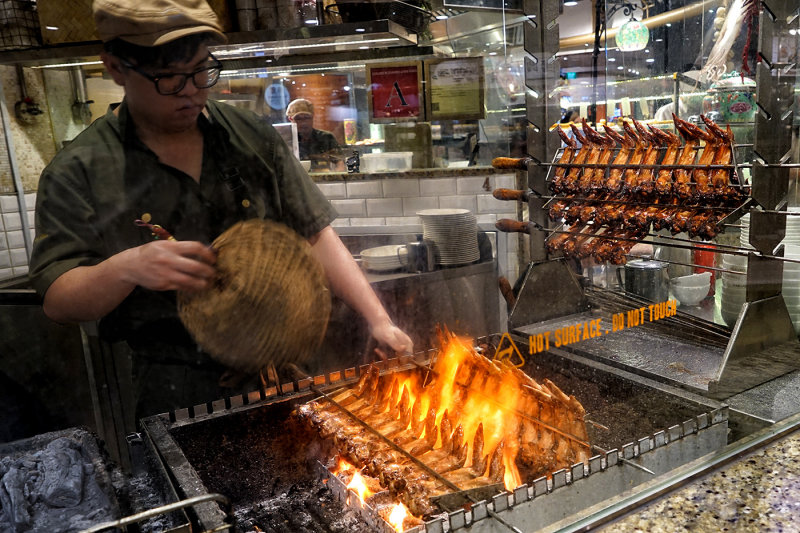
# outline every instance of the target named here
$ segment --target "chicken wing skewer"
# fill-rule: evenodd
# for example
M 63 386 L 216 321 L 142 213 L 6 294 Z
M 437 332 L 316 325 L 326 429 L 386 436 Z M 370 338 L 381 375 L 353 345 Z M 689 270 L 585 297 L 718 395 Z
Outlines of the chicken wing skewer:
M 641 164 L 647 147 L 645 141 L 638 136 L 628 122 L 624 122 L 623 127 L 628 135 L 635 142 L 635 149 L 628 162 L 629 166 L 624 170 L 624 184 L 623 188 L 624 192 L 629 194 L 633 193 L 637 186 L 638 176 L 640 169 L 639 165 Z

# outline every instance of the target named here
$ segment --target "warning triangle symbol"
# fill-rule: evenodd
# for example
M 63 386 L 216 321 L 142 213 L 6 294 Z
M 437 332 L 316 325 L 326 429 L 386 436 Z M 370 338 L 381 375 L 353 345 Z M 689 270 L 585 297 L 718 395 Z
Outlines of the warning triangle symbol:
M 493 360 L 518 368 L 524 365 L 525 361 L 513 340 L 511 338 L 508 332 L 507 332 L 502 335 Z

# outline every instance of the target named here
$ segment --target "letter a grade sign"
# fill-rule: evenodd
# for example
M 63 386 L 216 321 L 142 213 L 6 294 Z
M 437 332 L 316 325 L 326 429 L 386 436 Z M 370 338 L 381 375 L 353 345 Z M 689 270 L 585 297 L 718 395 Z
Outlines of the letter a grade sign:
M 420 69 L 418 64 L 397 64 L 393 65 L 372 66 L 368 69 L 371 105 L 371 119 L 391 120 L 420 117 Z

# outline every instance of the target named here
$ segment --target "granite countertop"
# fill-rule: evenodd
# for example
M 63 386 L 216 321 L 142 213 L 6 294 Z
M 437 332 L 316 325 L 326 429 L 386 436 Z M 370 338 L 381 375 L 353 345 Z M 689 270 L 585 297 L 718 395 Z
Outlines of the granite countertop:
M 718 469 L 674 492 L 670 493 L 606 526 L 599 529 L 605 533 L 627 532 L 665 533 L 679 531 L 717 532 L 722 531 L 753 532 L 769 532 L 800 531 L 800 430 L 795 432 Z
M 352 181 L 382 179 L 415 178 L 429 178 L 475 176 L 483 175 L 506 174 L 515 172 L 514 170 L 502 169 L 496 169 L 490 166 L 475 166 L 471 167 L 436 168 L 422 169 L 415 169 L 400 171 L 387 171 L 368 173 L 324 172 L 313 172 L 308 175 L 316 182 Z

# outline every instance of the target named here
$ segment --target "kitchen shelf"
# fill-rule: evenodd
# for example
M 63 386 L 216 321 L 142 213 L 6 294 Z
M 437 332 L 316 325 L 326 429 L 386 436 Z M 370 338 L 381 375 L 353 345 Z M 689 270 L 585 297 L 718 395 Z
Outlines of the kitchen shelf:
M 298 62 L 316 62 L 314 58 L 328 58 L 332 55 L 340 55 L 347 53 L 375 55 L 376 51 L 398 47 L 408 47 L 417 45 L 417 35 L 389 19 L 372 21 L 291 28 L 228 33 L 228 44 L 210 47 L 221 60 L 243 60 L 254 58 L 263 62 L 265 57 L 284 58 L 288 56 L 300 56 Z M 68 43 L 18 50 L 0 51 L 0 64 L 19 64 L 42 67 L 70 63 L 82 63 L 96 60 L 102 50 L 102 43 L 98 41 Z

